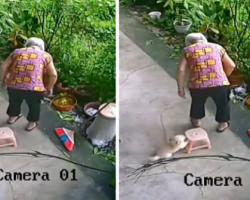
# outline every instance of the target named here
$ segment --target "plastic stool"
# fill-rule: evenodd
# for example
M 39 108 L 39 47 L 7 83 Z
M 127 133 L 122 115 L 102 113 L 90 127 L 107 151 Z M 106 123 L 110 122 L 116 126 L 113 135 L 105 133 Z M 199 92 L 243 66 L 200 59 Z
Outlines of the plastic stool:
M 16 147 L 17 145 L 16 139 L 12 130 L 8 127 L 1 127 L 0 130 L 0 148 L 8 146 L 12 146 Z
M 185 132 L 185 134 L 189 141 L 190 141 L 186 148 L 186 150 L 188 154 L 192 152 L 190 151 L 197 150 L 202 148 L 206 148 L 211 149 L 211 144 L 208 136 L 206 131 L 204 129 L 200 128 L 193 128 L 195 129 L 190 129 Z M 205 143 L 205 144 L 197 146 L 194 145 L 199 142 L 201 142 Z

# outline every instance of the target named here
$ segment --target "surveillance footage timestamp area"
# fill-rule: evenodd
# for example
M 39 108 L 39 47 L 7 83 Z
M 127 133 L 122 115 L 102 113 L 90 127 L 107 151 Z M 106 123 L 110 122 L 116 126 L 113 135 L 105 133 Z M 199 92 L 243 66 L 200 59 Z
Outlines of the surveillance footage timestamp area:
M 49 181 L 51 180 L 50 175 L 48 172 L 9 172 L 5 171 L 2 169 L 0 169 L 0 181 L 38 181 L 40 180 L 45 181 Z M 76 174 L 76 170 L 74 169 L 71 170 L 63 169 L 58 172 L 58 177 L 63 181 L 77 181 Z

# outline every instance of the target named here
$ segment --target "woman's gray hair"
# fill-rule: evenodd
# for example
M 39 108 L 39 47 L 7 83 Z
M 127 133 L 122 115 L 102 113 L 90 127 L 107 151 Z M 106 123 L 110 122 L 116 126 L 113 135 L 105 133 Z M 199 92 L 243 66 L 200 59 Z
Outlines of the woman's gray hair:
M 206 43 L 208 42 L 206 37 L 201 33 L 191 33 L 187 35 L 185 39 L 185 45 L 188 46 L 195 43 L 200 42 Z
M 32 37 L 28 39 L 25 44 L 25 47 L 29 47 L 33 46 L 38 47 L 42 50 L 44 51 L 45 49 L 45 45 L 43 40 L 39 38 L 33 37 Z

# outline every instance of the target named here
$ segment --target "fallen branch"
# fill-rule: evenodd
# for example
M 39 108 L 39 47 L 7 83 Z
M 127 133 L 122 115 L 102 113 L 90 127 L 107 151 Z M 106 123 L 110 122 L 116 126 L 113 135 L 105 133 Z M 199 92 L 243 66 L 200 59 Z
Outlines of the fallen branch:
M 203 159 L 214 160 L 214 158 L 220 158 L 215 160 L 220 161 L 230 161 L 234 162 L 243 161 L 250 162 L 250 159 L 241 157 L 234 156 L 230 154 L 225 153 L 225 155 L 203 155 L 195 156 L 181 157 L 177 157 L 162 159 L 146 164 L 134 170 L 128 177 L 135 176 L 137 177 L 137 180 L 147 171 L 153 168 L 160 167 L 158 166 L 165 165 L 182 160 L 195 159 Z
M 0 153 L 0 156 L 17 155 L 15 156 L 22 155 L 29 155 L 37 158 L 40 157 L 49 157 L 65 161 L 75 165 L 89 169 L 98 171 L 108 173 L 115 173 L 113 172 L 107 171 L 105 170 L 92 167 L 84 165 L 68 159 L 66 159 L 62 157 L 49 154 L 41 153 L 37 151 L 33 151 L 35 152 L 14 152 L 4 153 Z

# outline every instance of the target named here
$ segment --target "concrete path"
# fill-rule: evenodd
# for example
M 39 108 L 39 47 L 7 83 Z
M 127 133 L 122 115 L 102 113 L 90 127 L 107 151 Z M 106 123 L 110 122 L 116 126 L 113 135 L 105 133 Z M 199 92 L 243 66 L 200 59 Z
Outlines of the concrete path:
M 184 100 L 178 97 L 177 93 L 176 82 L 167 72 L 147 54 L 133 42 L 137 40 L 143 46 L 144 32 L 144 28 L 139 36 L 135 32 L 142 28 L 138 26 L 130 26 L 132 19 L 123 15 L 123 19 L 120 19 L 120 58 L 120 90 L 120 137 L 121 141 L 120 146 L 120 200 L 212 200 L 216 199 L 223 200 L 249 200 L 250 174 L 249 167 L 250 163 L 220 161 L 199 159 L 178 161 L 171 164 L 161 166 L 150 170 L 135 183 L 136 177 L 127 177 L 131 171 L 126 168 L 127 166 L 136 168 L 142 165 L 155 150 L 163 145 L 165 139 L 176 134 L 183 134 L 186 129 L 190 128 L 189 117 L 189 112 L 190 100 L 189 96 Z M 213 114 L 207 110 L 206 117 L 203 121 L 203 128 L 208 132 L 212 145 L 212 149 L 193 152 L 192 155 L 217 154 L 224 152 L 239 156 L 249 157 L 249 151 L 242 141 L 229 130 L 221 134 L 215 133 L 216 125 Z M 188 173 L 192 173 L 196 176 L 207 177 L 241 177 L 243 186 L 236 187 L 232 183 L 228 186 L 203 186 L 187 186 L 184 182 L 184 176 Z M 167 68 L 174 68 L 177 62 L 164 57 Z M 153 45 L 149 48 L 153 49 L 152 54 L 164 54 L 169 52 L 162 52 Z M 129 39 L 124 33 L 130 36 Z M 156 44 L 159 41 L 154 40 Z M 176 156 L 184 154 L 180 153 Z
M 1 172 L 2 169 L 5 172 L 9 172 L 13 175 L 15 172 L 26 173 L 46 173 L 49 177 L 49 181 L 43 181 L 41 177 L 38 177 L 36 181 L 34 180 L 26 181 L 14 180 L 10 181 L 6 180 L 0 180 L 0 200 L 50 200 L 54 199 L 63 200 L 73 199 L 71 200 L 95 200 L 99 199 L 106 200 L 115 200 L 115 190 L 109 187 L 109 184 L 114 174 L 110 174 L 94 171 L 71 164 L 67 162 L 52 158 L 46 157 L 37 158 L 23 155 L 25 156 L 0 156 L 0 178 L 1 178 L 6 174 Z M 65 123 L 60 121 L 54 112 L 47 108 L 47 106 L 42 106 L 41 120 L 39 124 L 39 128 L 31 132 L 24 131 L 24 128 L 27 122 L 25 117 L 22 118 L 13 125 L 11 125 L 17 139 L 18 146 L 17 148 L 9 147 L 0 149 L 0 153 L 11 152 L 30 152 L 33 150 L 43 153 L 50 154 L 67 158 L 57 147 L 58 146 L 62 149 L 64 149 L 54 132 L 54 128 L 61 127 L 65 127 Z M 70 158 L 75 161 L 84 164 L 94 167 L 114 172 L 114 167 L 107 162 L 100 158 L 92 155 L 92 147 L 83 137 L 76 135 L 75 141 L 76 143 L 76 149 L 71 153 L 69 153 L 65 150 Z M 0 101 L 0 127 L 7 126 L 6 121 L 7 117 L 5 113 L 8 105 L 5 92 L 1 90 Z M 60 178 L 60 172 L 64 169 L 68 171 L 68 180 L 64 181 Z M 75 177 L 78 181 L 71 181 L 72 175 L 71 170 L 75 170 Z M 24 103 L 23 110 L 25 115 L 27 112 L 27 106 Z

